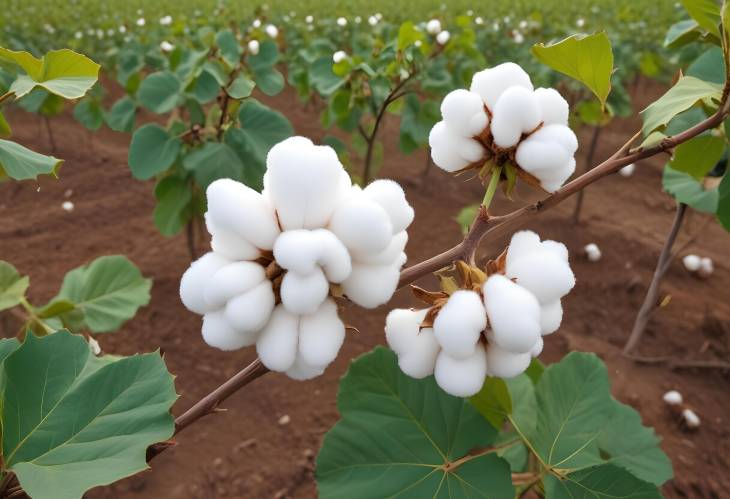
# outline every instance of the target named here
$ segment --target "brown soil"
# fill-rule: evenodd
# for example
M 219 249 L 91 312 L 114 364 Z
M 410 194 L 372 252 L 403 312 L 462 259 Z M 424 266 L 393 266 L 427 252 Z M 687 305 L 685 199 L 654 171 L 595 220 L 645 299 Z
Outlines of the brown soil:
M 728 497 L 730 482 L 729 378 L 719 370 L 672 370 L 660 365 L 638 365 L 620 356 L 673 216 L 674 202 L 660 188 L 662 157 L 641 163 L 633 177 L 611 176 L 588 188 L 582 225 L 569 223 L 574 201 L 568 201 L 529 224 L 544 237 L 564 241 L 570 248 L 578 285 L 565 300 L 565 319 L 561 331 L 547 339 L 543 361 L 555 361 L 570 350 L 595 351 L 607 362 L 616 397 L 640 410 L 646 424 L 656 427 L 674 464 L 676 478 L 663 488 L 668 497 Z M 0 184 L 0 256 L 31 277 L 31 301 L 40 303 L 54 295 L 65 272 L 98 256 L 121 253 L 132 259 L 154 282 L 151 304 L 117 333 L 97 336 L 105 351 L 127 354 L 163 348 L 180 397 L 173 410 L 178 414 L 254 358 L 253 348 L 230 354 L 206 348 L 200 337 L 200 318 L 185 310 L 178 299 L 178 280 L 189 263 L 183 235 L 169 239 L 158 234 L 151 219 L 153 205 L 152 184 L 133 180 L 126 163 L 128 136 L 104 130 L 92 136 L 67 114 L 51 121 L 59 156 L 67 160 L 58 180 Z M 225 402 L 226 412 L 208 417 L 179 435 L 177 446 L 153 461 L 153 469 L 88 495 L 97 498 L 315 497 L 312 463 L 324 433 L 338 418 L 334 403 L 339 379 L 354 357 L 383 342 L 384 307 L 371 313 L 351 308 L 347 320 L 361 331 L 350 335 L 337 361 L 318 379 L 302 384 L 270 373 Z M 662 296 L 671 295 L 671 302 L 655 314 L 639 349 L 642 355 L 730 360 L 730 268 L 727 263 L 730 237 L 713 222 L 687 250 L 714 258 L 717 272 L 705 281 L 690 276 L 676 260 L 662 285 Z M 457 241 L 461 233 L 453 218 L 464 205 L 479 201 L 484 190 L 475 179 L 451 178 L 432 167 L 424 184 L 419 181 L 425 158 L 424 152 L 404 157 L 397 149 L 397 121 L 391 118 L 384 128 L 386 161 L 380 175 L 397 179 L 404 185 L 418 216 L 411 229 L 408 251 L 411 264 L 445 249 Z M 324 135 L 314 110 L 303 107 L 289 91 L 267 102 L 287 113 L 297 132 L 319 140 Z M 37 150 L 51 152 L 39 118 L 16 111 L 8 116 L 18 141 Z M 678 389 L 703 420 L 698 432 L 684 432 L 660 399 L 668 389 Z M 619 121 L 602 135 L 597 158 L 605 158 L 621 144 L 639 123 Z M 582 246 L 596 241 L 604 255 L 600 263 L 590 263 L 580 256 Z M 495 211 L 502 214 L 537 197 L 523 189 L 512 204 L 500 200 Z M 693 212 L 680 236 L 680 245 L 706 218 Z M 508 241 L 504 239 L 486 242 L 483 255 L 496 255 Z M 393 298 L 392 306 L 409 306 L 415 303 L 406 289 Z M 661 90 L 645 84 L 638 105 L 644 105 Z M 68 214 L 60 208 L 68 189 L 76 210 Z M 580 142 L 589 143 L 586 129 Z

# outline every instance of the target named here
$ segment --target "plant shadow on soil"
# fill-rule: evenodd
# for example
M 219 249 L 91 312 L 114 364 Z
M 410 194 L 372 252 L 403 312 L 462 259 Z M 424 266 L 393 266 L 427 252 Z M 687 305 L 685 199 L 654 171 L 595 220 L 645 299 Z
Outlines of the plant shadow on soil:
M 566 300 L 562 330 L 546 339 L 542 361 L 554 362 L 571 350 L 595 351 L 608 365 L 615 397 L 639 410 L 645 424 L 653 426 L 663 438 L 662 446 L 673 461 L 676 477 L 662 489 L 667 497 L 723 497 L 730 488 L 729 378 L 718 370 L 673 370 L 657 365 L 638 365 L 619 355 L 645 292 L 674 212 L 674 201 L 661 190 L 661 169 L 666 157 L 641 162 L 631 178 L 612 175 L 587 189 L 582 223 L 576 227 L 570 220 L 575 200 L 569 200 L 527 224 L 542 236 L 567 243 L 578 284 Z M 96 335 L 104 351 L 125 354 L 163 349 L 180 397 L 173 410 L 178 414 L 255 358 L 253 347 L 229 354 L 205 347 L 200 334 L 200 318 L 184 309 L 178 295 L 179 278 L 189 264 L 184 235 L 165 239 L 152 223 L 153 183 L 133 180 L 126 163 L 129 136 L 106 130 L 92 134 L 73 120 L 69 111 L 51 122 L 58 149 L 54 155 L 66 159 L 59 180 L 0 184 L 0 256 L 31 277 L 31 301 L 40 304 L 54 295 L 66 271 L 105 254 L 125 254 L 154 280 L 151 303 L 116 334 Z M 383 327 L 387 306 L 370 312 L 349 307 L 346 320 L 360 331 L 349 335 L 337 361 L 320 378 L 302 384 L 277 374 L 264 376 L 224 403 L 226 412 L 209 416 L 179 436 L 177 446 L 155 460 L 151 470 L 88 494 L 90 498 L 163 497 L 167 498 L 266 497 L 315 498 L 313 463 L 323 435 L 338 418 L 335 405 L 338 382 L 352 358 L 384 342 Z M 687 251 L 714 258 L 717 272 L 706 281 L 691 277 L 676 260 L 665 277 L 661 295 L 671 294 L 671 302 L 654 315 L 638 351 L 643 355 L 727 360 L 730 353 L 730 236 L 713 222 Z M 425 151 L 404 157 L 397 149 L 398 120 L 390 117 L 384 125 L 385 161 L 379 176 L 401 181 L 417 213 L 407 248 L 409 265 L 450 247 L 462 237 L 454 218 L 463 206 L 480 201 L 483 189 L 475 178 L 450 177 L 433 167 L 422 181 Z M 282 95 L 261 100 L 286 113 L 298 133 L 320 141 L 326 133 L 320 126 L 315 106 L 300 104 L 289 87 Z M 9 118 L 17 141 L 40 152 L 51 153 L 40 118 L 12 109 Z M 685 433 L 660 398 L 668 389 L 678 389 L 703 420 L 700 430 Z M 596 159 L 607 158 L 639 125 L 638 120 L 617 120 L 602 136 Z M 520 188 L 511 203 L 500 197 L 493 210 L 500 215 L 538 198 L 540 194 Z M 638 110 L 662 93 L 662 87 L 644 81 L 637 97 Z M 580 254 L 584 244 L 596 242 L 604 254 L 600 263 L 590 263 Z M 508 242 L 508 238 L 484 242 L 481 257 L 495 257 Z M 681 245 L 706 217 L 693 212 L 678 240 Z M 418 306 L 407 288 L 396 295 L 389 308 Z M 76 208 L 69 214 L 60 207 L 68 194 Z M 434 279 L 425 277 L 419 284 L 434 288 Z M 588 144 L 590 130 L 583 130 L 580 143 Z M 579 150 L 578 164 L 582 164 L 586 146 Z

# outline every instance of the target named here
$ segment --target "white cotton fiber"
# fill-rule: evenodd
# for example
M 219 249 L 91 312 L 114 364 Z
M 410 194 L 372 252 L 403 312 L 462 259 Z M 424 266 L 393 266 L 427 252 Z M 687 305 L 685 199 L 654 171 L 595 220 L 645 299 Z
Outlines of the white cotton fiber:
M 352 268 L 352 264 L 350 255 L 347 249 L 343 244 L 331 231 L 324 229 L 317 229 L 314 232 L 321 243 L 321 252 L 317 262 L 322 268 L 328 281 L 335 283 L 339 283 L 343 281 L 350 275 Z
M 471 137 L 479 135 L 488 125 L 488 117 L 484 108 L 484 104 L 480 95 L 476 93 L 463 89 L 459 89 L 453 91 L 446 95 L 441 105 L 441 111 L 445 124 L 456 133 L 464 137 Z
M 446 392 L 457 397 L 468 397 L 478 393 L 484 383 L 487 373 L 487 362 L 484 347 L 479 343 L 471 356 L 464 359 L 455 359 L 451 357 L 444 351 L 440 352 L 437 358 L 434 373 L 437 384 Z
M 569 253 L 567 247 L 563 243 L 551 240 L 545 240 L 540 243 L 539 248 L 544 251 L 547 251 L 553 254 L 562 260 L 568 263 L 569 257 Z
M 573 131 L 565 125 L 553 124 L 544 127 L 537 131 L 521 142 L 516 151 L 515 159 L 520 167 L 540 180 L 541 185 L 550 192 L 557 190 L 572 174 L 575 169 L 574 155 L 578 145 L 577 139 Z
M 414 218 L 414 210 L 407 201 L 402 187 L 395 181 L 384 179 L 380 179 L 371 183 L 363 190 L 363 194 L 369 199 L 382 207 L 388 215 L 392 225 L 392 233 L 396 234 L 403 231 L 410 225 Z
M 514 233 L 510 241 L 506 258 L 506 262 L 507 266 L 524 256 L 527 256 L 539 250 L 541 246 L 540 238 L 538 234 L 529 230 L 524 230 Z
M 663 395 L 663 399 L 666 404 L 671 405 L 680 405 L 684 402 L 681 393 L 676 390 L 670 390 Z
M 584 252 L 588 260 L 592 262 L 596 262 L 601 259 L 602 255 L 600 248 L 594 243 L 588 243 L 584 248 Z
M 530 364 L 532 357 L 530 353 L 516 354 L 500 348 L 497 344 L 490 344 L 487 349 L 486 357 L 488 369 L 488 373 L 492 376 L 508 379 L 513 378 L 524 372 Z
M 317 262 L 323 251 L 321 238 L 312 231 L 304 229 L 290 230 L 283 232 L 277 239 L 273 247 L 274 257 L 278 265 L 285 269 L 304 275 L 314 272 L 317 266 Z
M 400 369 L 407 375 L 416 379 L 421 379 L 434 373 L 436 361 L 440 348 L 435 338 L 433 328 L 425 328 L 419 330 L 413 338 L 406 349 L 402 353 L 398 354 L 398 361 Z
M 508 62 L 476 73 L 473 77 L 470 90 L 480 95 L 490 110 L 494 110 L 495 105 L 504 91 L 513 86 L 518 86 L 533 92 L 533 86 L 527 73 L 518 65 L 512 62 Z
M 481 298 L 478 293 L 468 290 L 457 290 L 449 298 L 447 302 L 437 314 L 433 327 L 436 339 L 444 351 L 451 357 L 457 359 L 464 359 L 473 355 L 482 332 L 486 326 L 486 313 Z
M 444 121 L 436 123 L 431 130 L 429 136 L 429 145 L 431 149 L 431 157 L 435 164 L 442 169 L 448 172 L 455 172 L 462 169 L 471 163 L 478 161 L 484 157 L 485 151 L 481 144 L 475 140 L 458 135 L 455 131 L 449 129 Z
M 484 300 L 491 330 L 490 340 L 498 344 L 501 348 L 514 353 L 523 353 L 530 352 L 540 337 L 541 330 L 540 319 L 540 306 L 534 295 L 521 286 L 502 275 L 494 274 L 483 285 Z
M 540 318 L 541 330 L 541 335 L 548 335 L 558 330 L 562 321 L 563 311 L 561 303 L 559 299 L 552 302 L 541 306 Z
M 183 275 L 180 284 L 180 293 L 181 301 L 188 310 L 202 315 L 215 309 L 217 307 L 212 307 L 204 300 L 204 287 L 210 277 L 221 268 L 231 263 L 231 261 L 213 252 L 209 252 L 191 264 L 191 265 Z
M 264 268 L 256 262 L 246 261 L 229 263 L 221 268 L 213 274 L 207 276 L 207 280 L 204 286 L 204 298 L 207 303 L 216 308 L 220 308 L 229 300 L 235 296 L 243 294 L 250 290 L 261 283 L 266 279 Z
M 335 207 L 343 169 L 334 150 L 327 146 L 315 146 L 308 139 L 301 137 L 293 137 L 276 144 L 269 152 L 267 158 L 266 189 L 277 213 L 281 227 L 285 230 L 306 228 L 311 229 L 323 227 L 327 224 Z
M 305 363 L 312 366 L 326 366 L 335 359 L 343 343 L 345 336 L 345 327 L 338 315 L 337 307 L 332 298 L 324 301 L 314 314 L 301 316 L 299 326 L 299 337 L 298 354 Z
M 709 277 L 714 271 L 714 265 L 712 259 L 708 257 L 702 257 L 700 263 L 700 267 L 699 272 L 700 276 L 705 277 Z
M 300 356 L 297 356 L 294 363 L 286 372 L 287 376 L 295 380 L 308 380 L 314 378 L 322 374 L 327 366 L 316 366 L 307 364 Z
M 403 231 L 393 236 L 388 246 L 382 251 L 378 253 L 365 253 L 353 252 L 352 256 L 354 261 L 359 264 L 382 265 L 390 265 L 398 259 L 404 250 L 408 240 L 408 236 L 406 231 Z
M 279 233 L 278 227 L 273 209 L 265 199 L 259 193 L 239 182 L 229 179 L 219 179 L 209 185 L 206 192 L 208 205 L 208 215 L 216 228 L 234 232 L 258 248 L 268 250 L 272 249 L 275 240 Z
M 211 247 L 213 251 L 231 260 L 253 260 L 259 257 L 260 253 L 259 249 L 245 239 L 234 232 L 215 228 L 215 232 L 211 232 Z M 211 228 L 211 223 L 207 225 Z
M 569 117 L 569 106 L 566 100 L 561 96 L 559 92 L 552 88 L 538 88 L 533 92 L 538 103 L 541 113 L 542 120 L 545 125 L 558 124 L 567 126 Z
M 365 308 L 374 308 L 389 301 L 396 289 L 400 276 L 400 269 L 406 260 L 405 254 L 401 253 L 394 263 L 387 265 L 376 265 L 354 264 L 351 275 L 342 283 L 342 288 L 347 297 L 355 303 Z
M 232 298 L 227 303 L 225 309 L 225 315 L 230 324 L 239 331 L 248 332 L 258 332 L 265 326 L 269 319 L 275 304 L 275 297 L 273 291 L 271 281 L 265 280 L 248 292 Z
M 515 280 L 518 284 L 534 294 L 541 304 L 550 303 L 568 293 L 573 287 L 575 283 L 575 278 L 568 264 L 547 251 L 540 251 L 507 264 L 506 276 Z
M 522 87 L 516 86 L 507 89 L 500 97 L 494 107 L 491 128 L 492 135 L 497 146 L 507 148 L 515 146 L 523 134 L 533 131 L 541 123 L 541 113 L 536 99 L 532 91 Z
M 297 356 L 298 338 L 299 317 L 288 312 L 282 305 L 278 305 L 274 310 L 269 321 L 256 342 L 256 350 L 263 364 L 272 371 L 284 372 L 291 368 Z
M 210 346 L 225 351 L 236 350 L 253 343 L 249 335 L 238 332 L 228 323 L 222 311 L 208 312 L 203 316 L 202 331 L 203 340 Z
M 544 347 L 544 341 L 541 335 L 538 339 L 538 340 L 530 351 L 530 355 L 534 358 L 539 356 L 542 352 Z
M 281 301 L 286 310 L 293 314 L 309 314 L 314 313 L 327 296 L 329 291 L 329 284 L 321 269 L 317 268 L 310 274 L 301 274 L 291 271 L 287 271 L 282 280 L 280 291 Z
M 698 255 L 690 254 L 683 257 L 682 261 L 685 268 L 690 272 L 696 272 L 700 269 L 701 265 L 701 259 Z
M 333 215 L 328 227 L 351 252 L 372 253 L 379 252 L 386 248 L 390 242 L 393 234 L 393 226 L 387 212 L 378 204 L 360 194 L 347 203 L 340 205 Z
M 390 348 L 399 355 L 408 351 L 414 339 L 420 330 L 420 326 L 426 315 L 428 309 L 415 310 L 411 309 L 394 309 L 386 316 L 385 329 L 386 340 Z

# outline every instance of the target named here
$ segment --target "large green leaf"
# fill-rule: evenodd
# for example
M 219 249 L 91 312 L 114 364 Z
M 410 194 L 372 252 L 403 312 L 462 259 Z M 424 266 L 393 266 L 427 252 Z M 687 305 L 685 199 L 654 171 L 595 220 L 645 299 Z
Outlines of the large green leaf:
M 14 266 L 7 262 L 0 260 L 0 310 L 9 309 L 19 304 L 24 296 L 29 284 L 29 277 L 20 275 L 17 271 Z
M 84 126 L 88 129 L 94 131 L 100 128 L 104 121 L 104 115 L 103 110 L 98 101 L 90 99 L 86 99 L 79 102 L 74 108 L 74 117 Z
M 97 80 L 100 66 L 85 56 L 68 49 L 54 50 L 47 53 L 39 60 L 27 52 L 19 51 L 13 51 L 0 47 L 0 59 L 5 59 L 17 63 L 27 74 L 18 76 L 11 86 L 10 91 L 14 92 L 17 98 L 24 96 L 37 86 L 43 87 L 50 92 L 67 99 L 75 99 L 83 97 Z
M 50 302 L 68 301 L 74 304 L 76 309 L 83 312 L 85 325 L 92 331 L 99 333 L 116 331 L 126 321 L 134 317 L 139 307 L 146 305 L 150 298 L 151 279 L 143 277 L 139 269 L 125 257 L 120 255 L 99 257 L 89 264 L 72 270 L 65 275 L 59 294 Z
M 197 182 L 204 188 L 217 179 L 228 178 L 239 180 L 243 179 L 244 166 L 237 154 L 230 146 L 224 143 L 212 142 L 207 142 L 200 148 L 194 150 L 184 157 L 183 161 L 183 165 L 185 169 L 193 173 Z
M 36 179 L 39 174 L 51 174 L 57 177 L 57 172 L 63 161 L 52 156 L 47 156 L 33 151 L 15 142 L 0 139 L 0 178 L 3 172 L 8 176 L 16 180 Z
M 226 91 L 229 96 L 234 99 L 242 99 L 250 96 L 255 86 L 255 83 L 245 75 L 239 74 L 227 88 Z
M 685 76 L 693 76 L 702 80 L 718 84 L 724 84 L 725 78 L 725 71 L 723 54 L 721 47 L 711 47 L 693 62 L 687 69 Z
M 181 87 L 181 82 L 174 73 L 167 71 L 152 73 L 143 80 L 139 88 L 137 96 L 141 104 L 146 108 L 155 113 L 162 114 L 169 112 L 176 106 L 180 97 Z
M 105 114 L 105 120 L 108 126 L 113 130 L 120 132 L 131 132 L 134 126 L 136 111 L 136 105 L 132 99 L 126 96 L 114 102 L 109 112 Z
M 155 196 L 157 200 L 153 216 L 155 224 L 162 234 L 167 236 L 171 236 L 179 232 L 189 218 L 189 206 L 192 199 L 192 193 L 188 182 L 181 178 L 177 177 L 168 177 L 161 180 L 157 185 L 155 189 Z
M 624 469 L 610 464 L 605 464 L 569 473 L 562 481 L 553 475 L 548 475 L 545 480 L 545 499 L 661 499 L 662 495 L 655 485 L 640 480 Z
M 128 163 L 135 178 L 143 180 L 149 179 L 169 168 L 175 161 L 183 143 L 179 138 L 171 136 L 167 130 L 154 123 L 149 123 L 136 130 L 133 134 L 128 154 Z
M 490 377 L 485 382 L 480 391 L 469 399 L 471 403 L 495 429 L 501 430 L 505 420 L 512 412 L 512 402 L 506 382 L 500 378 Z
M 703 184 L 688 174 L 677 171 L 666 165 L 664 170 L 662 182 L 664 190 L 670 194 L 679 202 L 686 204 L 699 211 L 710 213 L 715 213 L 717 209 L 719 196 L 717 187 L 706 189 Z
M 532 49 L 533 54 L 543 63 L 555 70 L 579 81 L 591 90 L 605 107 L 606 100 L 611 90 L 611 75 L 613 71 L 613 54 L 610 41 L 605 31 L 588 35 L 574 35 L 554 44 L 547 46 L 543 44 L 536 44 Z
M 325 436 L 317 461 L 316 473 L 319 493 L 323 499 L 347 497 L 370 498 L 393 497 L 463 497 L 514 498 L 514 493 L 508 463 L 493 453 L 483 453 L 468 457 L 458 466 L 448 466 L 475 449 L 493 444 L 497 433 L 466 400 L 450 396 L 438 388 L 433 377 L 415 380 L 403 374 L 398 367 L 395 354 L 381 346 L 354 361 L 341 383 L 337 403 L 341 419 Z
M 718 198 L 717 211 L 716 211 L 718 219 L 724 228 L 728 231 L 730 231 L 730 173 L 726 172 L 718 188 Z
M 700 181 L 716 164 L 721 158 L 726 147 L 723 139 L 710 134 L 692 138 L 676 147 L 669 165 L 674 170 L 686 173 Z
M 309 80 L 312 87 L 320 94 L 324 96 L 328 96 L 335 92 L 340 86 L 344 85 L 346 80 L 334 74 L 332 70 L 332 61 L 331 57 L 323 57 L 318 59 L 310 66 L 309 75 Z
M 722 91 L 722 87 L 716 84 L 704 81 L 692 76 L 685 76 L 680 79 L 671 89 L 641 112 L 643 123 L 642 131 L 645 137 L 655 130 L 667 125 L 672 118 L 693 106 L 699 101 L 719 101 Z
M 238 64 L 240 56 L 240 47 L 235 35 L 230 29 L 225 29 L 217 33 L 215 41 L 220 51 L 220 54 L 227 64 L 234 67 Z
M 175 425 L 169 410 L 176 398 L 172 375 L 168 372 L 160 355 L 154 353 L 123 358 L 113 357 L 97 358 L 90 355 L 89 347 L 83 337 L 61 331 L 41 338 L 29 333 L 23 345 L 5 358 L 2 417 L 4 465 L 15 473 L 23 489 L 35 499 L 79 499 L 89 488 L 110 483 L 148 468 L 145 455 L 148 445 L 171 438 Z
M 720 36 L 719 28 L 720 20 L 720 4 L 715 0 L 682 0 L 682 3 L 689 14 L 697 23 L 701 27 L 708 32 L 719 38 Z
M 691 20 L 686 20 L 680 21 L 672 25 L 665 36 L 664 45 L 669 48 L 675 49 L 683 46 L 697 39 L 700 35 L 699 26 L 695 21 L 690 19 Z

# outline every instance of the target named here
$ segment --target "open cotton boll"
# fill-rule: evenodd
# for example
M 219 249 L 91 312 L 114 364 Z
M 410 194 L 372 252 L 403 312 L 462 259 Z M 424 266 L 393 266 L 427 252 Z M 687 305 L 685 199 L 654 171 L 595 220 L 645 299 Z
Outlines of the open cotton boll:
M 592 262 L 596 262 L 600 260 L 602 255 L 599 247 L 594 243 L 590 243 L 584 247 L 584 251 L 588 260 Z
M 434 331 L 432 328 L 424 328 L 417 332 L 405 350 L 398 354 L 398 361 L 400 369 L 407 375 L 416 379 L 421 379 L 427 376 L 434 374 L 435 365 L 440 349 L 439 345 L 435 338 Z
M 328 228 L 350 251 L 361 253 L 376 253 L 385 249 L 391 241 L 393 234 L 393 225 L 388 214 L 378 203 L 374 202 L 361 194 L 357 196 L 349 202 L 339 206 L 332 217 Z
M 487 362 L 483 345 L 478 344 L 471 356 L 464 359 L 454 359 L 444 351 L 440 352 L 437 358 L 434 371 L 436 382 L 445 392 L 458 397 L 468 397 L 477 393 L 482 387 L 487 374 Z
M 346 279 L 350 274 L 352 269 L 351 257 L 347 249 L 343 244 L 331 231 L 324 229 L 318 229 L 313 232 L 321 240 L 321 253 L 317 261 L 321 266 L 328 281 L 335 283 L 340 283 Z
M 508 266 L 516 261 L 520 258 L 531 254 L 536 251 L 539 251 L 542 243 L 538 234 L 529 230 L 523 230 L 514 233 L 510 241 L 506 258 L 506 265 Z
M 693 429 L 699 428 L 701 421 L 698 415 L 692 410 L 687 408 L 682 411 L 682 416 L 685 423 L 688 428 Z
M 634 172 L 636 167 L 634 163 L 625 166 L 619 170 L 619 174 L 624 177 L 628 177 L 632 176 Z
M 280 289 L 281 303 L 290 313 L 297 314 L 311 314 L 315 312 L 320 305 L 326 298 L 329 292 L 329 284 L 321 269 L 317 268 L 310 274 L 301 274 L 291 271 L 286 272 L 282 280 Z
M 666 392 L 663 396 L 663 400 L 666 404 L 671 405 L 681 405 L 683 402 L 683 398 L 680 392 L 674 390 Z
M 487 349 L 486 356 L 486 360 L 488 368 L 488 373 L 493 376 L 508 379 L 513 378 L 524 372 L 530 364 L 532 357 L 531 353 L 513 353 L 503 349 L 495 344 L 490 344 Z
M 703 257 L 700 261 L 700 265 L 699 272 L 700 276 L 705 277 L 709 277 L 714 271 L 714 265 L 712 260 L 708 257 Z
M 381 206 L 389 216 L 392 226 L 392 233 L 395 234 L 402 232 L 411 224 L 414 218 L 414 211 L 406 199 L 405 194 L 401 186 L 396 181 L 385 179 L 380 179 L 371 183 L 362 191 L 365 197 Z
M 263 282 L 266 278 L 264 267 L 255 262 L 245 261 L 240 262 L 234 262 L 224 266 L 208 277 L 208 281 L 204 284 L 204 299 L 212 306 L 216 308 L 222 307 L 227 301 L 236 296 L 247 292 Z
M 569 260 L 569 253 L 567 247 L 562 243 L 557 241 L 551 240 L 545 240 L 540 243 L 540 250 L 549 252 L 553 254 L 557 257 L 566 262 L 570 261 Z
M 529 76 L 519 65 L 511 62 L 507 62 L 478 72 L 473 76 L 470 91 L 475 92 L 481 96 L 484 102 L 490 110 L 494 110 L 496 103 L 505 90 L 511 87 L 518 86 L 530 91 L 534 89 Z
M 212 275 L 225 266 L 231 263 L 230 260 L 213 252 L 209 252 L 191 264 L 191 265 L 182 276 L 179 289 L 181 301 L 186 308 L 191 311 L 201 315 L 214 310 L 217 307 L 212 307 L 205 299 L 204 293 L 205 285 Z
M 447 302 L 438 313 L 433 325 L 435 336 L 442 349 L 451 357 L 457 359 L 464 359 L 469 357 L 473 354 L 482 332 L 486 327 L 486 313 L 481 298 L 477 292 L 466 290 L 457 290 L 449 298 Z
M 544 251 L 540 251 L 528 256 L 523 257 L 507 265 L 506 276 L 512 279 L 516 279 L 516 283 L 533 293 L 541 304 L 549 303 L 567 294 L 575 284 L 575 277 L 568 264 L 551 253 Z
M 494 105 L 491 127 L 492 136 L 496 145 L 503 148 L 513 147 L 518 143 L 523 133 L 532 132 L 541 123 L 541 115 L 537 100 L 531 90 L 518 86 L 514 86 L 505 90 Z
M 378 265 L 354 264 L 351 275 L 342 283 L 342 288 L 347 297 L 355 303 L 365 308 L 374 308 L 389 301 L 397 287 L 400 276 L 400 269 L 406 260 L 406 255 L 402 252 L 395 261 L 388 265 Z
M 549 191 L 555 191 L 571 176 L 575 169 L 574 155 L 578 145 L 576 136 L 568 127 L 561 125 L 548 125 L 535 132 L 520 143 L 516 150 L 515 159 L 517 163 L 521 168 L 539 179 L 543 187 Z
M 559 299 L 556 299 L 555 301 L 541 306 L 540 317 L 541 331 L 541 335 L 548 335 L 558 330 L 562 321 L 563 312 L 562 305 Z
M 295 380 L 304 381 L 320 376 L 325 370 L 326 366 L 317 366 L 308 364 L 298 355 L 293 365 L 285 372 L 287 376 Z
M 328 146 L 316 146 L 308 139 L 301 137 L 292 137 L 281 142 L 272 147 L 267 156 L 266 188 L 269 196 L 276 210 L 281 227 L 285 230 L 306 228 L 311 229 L 323 227 L 328 223 L 337 202 L 343 168 L 334 150 Z
M 420 330 L 420 326 L 426 316 L 428 309 L 415 310 L 411 309 L 394 309 L 386 316 L 385 330 L 386 341 L 391 349 L 398 354 L 407 352 L 414 341 Z
M 436 36 L 436 40 L 438 44 L 443 45 L 447 44 L 450 39 L 451 36 L 449 31 L 445 30 L 443 30 Z
M 435 35 L 441 32 L 441 24 L 440 20 L 436 19 L 432 19 L 427 22 L 426 26 L 426 30 L 429 34 L 434 35 Z
M 381 265 L 388 265 L 393 263 L 401 254 L 404 250 L 408 240 L 408 235 L 406 231 L 402 231 L 395 235 L 394 235 L 389 244 L 384 250 L 378 253 L 361 253 L 355 252 L 352 254 L 353 260 L 360 264 Z
M 483 287 L 484 301 L 491 329 L 490 340 L 497 343 L 501 348 L 514 353 L 523 353 L 530 352 L 540 337 L 541 330 L 540 317 L 540 306 L 534 295 L 521 286 L 502 275 L 495 274 L 488 278 Z
M 297 230 L 289 230 L 282 233 L 277 239 L 273 248 L 274 257 L 278 265 L 285 269 L 304 275 L 313 273 L 316 268 L 317 263 L 323 251 L 323 243 L 321 238 L 313 231 L 302 229 Z
M 530 355 L 534 358 L 537 357 L 541 354 L 544 347 L 544 341 L 541 335 L 538 339 L 538 340 L 530 351 Z
M 562 97 L 558 91 L 552 88 L 537 88 L 534 92 L 535 97 L 541 112 L 542 120 L 544 125 L 559 124 L 564 126 L 568 126 L 569 114 L 569 106 L 566 100 Z
M 299 324 L 299 336 L 298 355 L 306 364 L 314 366 L 326 366 L 335 359 L 345 339 L 345 327 L 338 315 L 337 307 L 333 299 L 326 299 L 314 314 L 301 316 Z
M 448 172 L 455 172 L 462 169 L 471 163 L 478 161 L 484 157 L 485 151 L 481 144 L 475 140 L 458 135 L 455 131 L 449 129 L 446 123 L 442 121 L 437 123 L 431 130 L 429 136 L 429 145 L 431 149 L 431 157 L 435 164 L 442 169 Z
M 275 304 L 275 298 L 271 282 L 266 280 L 249 291 L 233 298 L 228 301 L 225 307 L 225 315 L 230 324 L 239 331 L 246 332 L 258 332 L 265 326 L 268 321 Z
M 440 108 L 444 123 L 456 133 L 466 137 L 471 137 L 479 135 L 487 126 L 489 121 L 484 108 L 484 104 L 480 95 L 476 93 L 463 89 L 457 89 L 446 95 L 442 103 Z
M 247 334 L 236 331 L 227 320 L 222 311 L 208 312 L 203 317 L 202 332 L 203 340 L 210 346 L 225 351 L 232 351 L 253 344 L 252 338 Z
M 254 260 L 260 256 L 261 252 L 252 244 L 234 232 L 222 230 L 216 228 L 215 232 L 211 232 L 211 247 L 213 251 L 231 260 Z M 208 224 L 209 229 L 212 224 Z
M 234 232 L 258 248 L 268 250 L 272 249 L 274 242 L 279 234 L 279 230 L 274 211 L 265 199 L 259 193 L 239 182 L 229 179 L 219 179 L 210 184 L 206 191 L 208 206 L 208 216 L 215 228 Z
M 690 272 L 696 272 L 700 269 L 701 265 L 701 259 L 698 255 L 690 254 L 683 257 L 682 261 L 685 268 Z
M 274 310 L 269 321 L 256 342 L 257 353 L 263 364 L 272 371 L 284 372 L 291 368 L 297 356 L 299 317 L 289 312 L 280 304 Z

